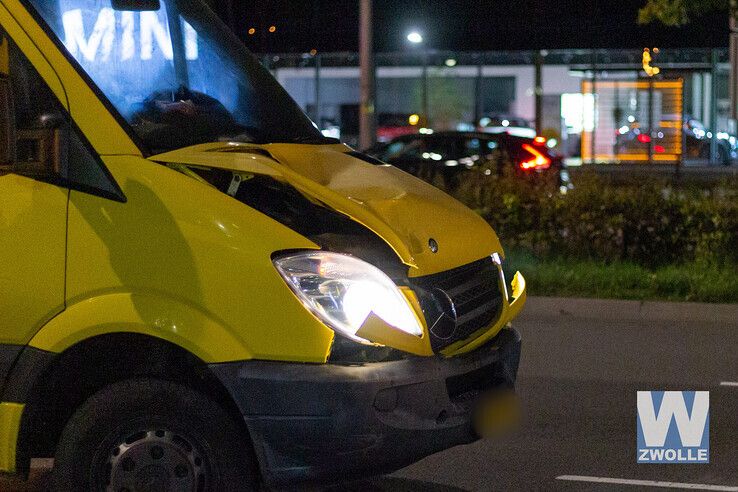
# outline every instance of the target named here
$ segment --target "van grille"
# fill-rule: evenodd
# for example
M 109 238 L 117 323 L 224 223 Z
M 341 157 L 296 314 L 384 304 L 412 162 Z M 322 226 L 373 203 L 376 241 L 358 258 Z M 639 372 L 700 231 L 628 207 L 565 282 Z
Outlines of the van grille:
M 416 290 L 425 316 L 430 329 L 431 344 L 434 351 L 439 351 L 457 341 L 467 339 L 478 330 L 498 319 L 501 313 L 503 297 L 499 285 L 499 269 L 489 257 L 470 264 L 451 270 L 432 275 L 410 279 L 410 283 Z

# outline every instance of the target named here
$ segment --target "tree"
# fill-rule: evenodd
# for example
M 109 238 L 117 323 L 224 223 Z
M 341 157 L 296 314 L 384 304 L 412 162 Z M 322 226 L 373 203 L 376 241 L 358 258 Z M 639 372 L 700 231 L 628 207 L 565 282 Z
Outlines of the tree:
M 713 11 L 725 11 L 729 12 L 730 36 L 729 44 L 730 70 L 729 92 L 730 96 L 730 116 L 734 123 L 738 120 L 738 0 L 646 0 L 645 5 L 639 10 L 638 21 L 641 25 L 656 21 L 668 26 L 681 26 L 689 23 L 692 18 L 706 12 Z
M 689 23 L 692 18 L 706 12 L 713 11 L 730 11 L 735 17 L 738 0 L 646 0 L 646 4 L 639 10 L 638 21 L 641 25 L 656 21 L 660 22 L 667 26 L 681 26 Z

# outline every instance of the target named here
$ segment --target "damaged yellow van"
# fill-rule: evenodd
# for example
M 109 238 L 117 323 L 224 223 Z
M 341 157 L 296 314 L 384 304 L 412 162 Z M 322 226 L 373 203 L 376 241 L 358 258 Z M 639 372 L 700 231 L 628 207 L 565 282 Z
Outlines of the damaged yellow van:
M 521 339 L 509 324 L 525 303 L 525 283 L 519 273 L 508 285 L 502 270 L 503 252 L 495 233 L 480 217 L 431 186 L 323 136 L 271 76 L 199 0 L 0 0 L 0 472 L 26 474 L 32 457 L 55 457 L 53 485 L 57 490 L 247 490 L 261 483 L 292 483 L 298 480 L 332 480 L 392 470 L 454 445 L 470 442 L 495 422 L 475 417 L 491 408 L 495 392 L 509 392 L 515 383 Z

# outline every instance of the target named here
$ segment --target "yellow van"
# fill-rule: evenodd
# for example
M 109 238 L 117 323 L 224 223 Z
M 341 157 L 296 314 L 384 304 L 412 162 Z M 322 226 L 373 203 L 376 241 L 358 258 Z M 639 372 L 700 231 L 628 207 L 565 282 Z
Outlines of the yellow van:
M 503 252 L 496 234 L 480 217 L 433 187 L 322 135 L 273 78 L 199 0 L 0 0 L 0 472 L 26 474 L 32 457 L 55 457 L 53 485 L 57 490 L 247 490 L 261 483 L 332 480 L 393 470 L 448 447 L 472 441 L 496 422 L 483 416 L 515 385 L 521 339 L 509 324 L 525 303 L 525 282 L 519 273 L 508 285 L 502 272 Z

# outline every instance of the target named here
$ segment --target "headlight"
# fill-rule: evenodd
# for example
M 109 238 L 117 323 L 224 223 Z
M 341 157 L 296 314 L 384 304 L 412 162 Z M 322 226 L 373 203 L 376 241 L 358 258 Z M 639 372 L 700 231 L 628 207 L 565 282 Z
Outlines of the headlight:
M 274 261 L 275 266 L 291 288 L 308 309 L 334 330 L 356 341 L 367 342 L 356 335 L 368 316 L 373 313 L 390 325 L 404 332 L 417 336 L 422 336 L 422 328 L 414 312 L 401 292 L 391 279 L 379 269 L 355 257 L 333 253 L 316 251 L 296 254 L 279 258 Z

